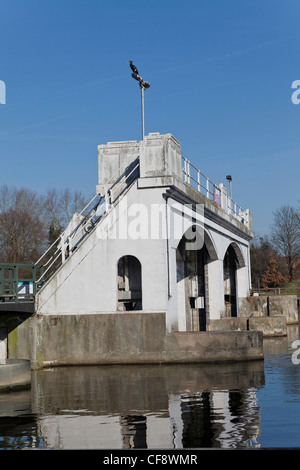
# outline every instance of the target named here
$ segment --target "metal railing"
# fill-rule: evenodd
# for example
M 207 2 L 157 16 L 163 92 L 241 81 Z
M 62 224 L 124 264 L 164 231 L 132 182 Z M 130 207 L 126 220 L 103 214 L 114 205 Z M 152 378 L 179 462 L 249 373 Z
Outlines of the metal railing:
M 139 171 L 140 167 L 139 162 L 138 156 L 135 160 L 125 167 L 123 173 L 112 183 L 105 184 L 110 187 L 106 191 L 106 203 L 108 207 L 114 205 L 123 194 L 139 176 Z
M 246 226 L 249 227 L 249 210 L 243 210 L 227 193 L 225 185 L 223 184 L 218 185 L 213 182 L 188 160 L 182 155 L 182 164 L 183 182 L 192 186 L 196 189 L 208 199 L 224 210 L 228 214 L 234 217 Z
M 104 194 L 97 194 L 93 197 L 79 214 L 74 215 L 69 225 L 66 229 L 52 244 L 35 263 L 36 266 L 43 265 L 43 270 L 40 276 L 36 281 L 37 289 L 44 284 L 73 253 L 98 223 L 104 214 L 108 212 L 119 200 L 125 193 L 139 176 L 139 159 L 138 157 L 132 162 L 128 164 L 128 159 L 133 158 L 134 152 L 117 171 L 121 175 L 113 182 L 112 182 L 116 175 L 113 176 L 109 182 L 105 184 Z
M 40 265 L 44 266 L 40 276 L 36 281 L 38 287 L 52 276 L 54 273 L 61 265 L 75 250 L 81 242 L 92 229 L 104 213 L 104 198 L 97 193 L 88 203 L 76 217 L 75 220 L 72 219 L 68 227 L 52 244 L 35 263 L 36 266 Z
M 43 266 L 39 265 L 16 263 L 0 263 L 0 302 L 13 302 L 32 301 L 37 291 L 38 285 L 37 280 L 43 270 Z
M 268 296 L 278 296 L 282 295 L 286 296 L 291 295 L 295 295 L 300 298 L 300 286 L 294 286 L 292 287 L 282 287 L 264 288 L 260 288 L 262 287 L 256 288 L 252 287 L 251 292 L 250 290 L 251 295 Z
M 188 160 L 182 156 L 183 162 L 183 176 L 184 182 L 196 187 L 197 190 L 206 196 L 209 200 L 214 200 L 216 191 L 218 195 L 221 195 L 221 191 L 219 187 L 214 183 L 197 168 Z

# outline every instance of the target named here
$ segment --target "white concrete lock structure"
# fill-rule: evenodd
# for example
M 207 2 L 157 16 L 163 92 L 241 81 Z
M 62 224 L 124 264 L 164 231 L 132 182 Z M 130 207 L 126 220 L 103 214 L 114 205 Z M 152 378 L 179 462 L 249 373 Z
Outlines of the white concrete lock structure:
M 78 235 L 80 229 L 74 231 L 74 219 L 72 227 L 67 228 L 62 237 L 62 264 L 55 274 L 46 281 L 36 296 L 36 312 L 41 315 L 87 314 L 116 313 L 132 311 L 143 313 L 166 312 L 166 332 L 209 330 L 210 320 L 239 315 L 239 299 L 243 299 L 250 295 L 251 282 L 250 275 L 249 243 L 252 237 L 250 210 L 243 211 L 227 195 L 225 185 L 215 185 L 182 156 L 180 144 L 171 134 L 151 133 L 141 141 L 113 142 L 98 146 L 98 184 L 95 192 L 102 196 L 98 220 L 89 218 L 90 225 Z M 79 241 L 75 243 L 75 235 Z

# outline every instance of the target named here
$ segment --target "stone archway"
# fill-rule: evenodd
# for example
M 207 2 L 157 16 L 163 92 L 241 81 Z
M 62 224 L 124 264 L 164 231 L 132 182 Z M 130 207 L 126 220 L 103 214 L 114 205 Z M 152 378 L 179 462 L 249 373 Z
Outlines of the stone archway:
M 236 242 L 232 242 L 228 247 L 225 254 L 223 262 L 224 290 L 225 317 L 236 317 L 238 314 L 238 297 L 237 274 L 237 269 L 245 267 L 245 262 L 240 248 Z
M 142 310 L 142 270 L 140 261 L 134 256 L 126 255 L 119 259 L 117 269 L 118 267 L 118 301 L 117 310 L 119 311 Z
M 236 242 L 232 242 L 230 245 L 233 249 L 235 253 L 237 261 L 237 268 L 241 268 L 246 266 L 245 262 L 244 257 L 241 250 L 239 246 Z
M 197 249 L 191 249 L 190 243 L 191 237 L 186 238 L 186 232 L 177 246 L 176 253 L 177 281 L 177 294 L 178 326 L 180 331 L 206 331 L 209 316 L 208 277 L 207 266 L 210 261 L 217 258 L 213 243 L 205 231 L 201 246 L 197 246 Z M 197 230 L 194 225 L 190 228 Z

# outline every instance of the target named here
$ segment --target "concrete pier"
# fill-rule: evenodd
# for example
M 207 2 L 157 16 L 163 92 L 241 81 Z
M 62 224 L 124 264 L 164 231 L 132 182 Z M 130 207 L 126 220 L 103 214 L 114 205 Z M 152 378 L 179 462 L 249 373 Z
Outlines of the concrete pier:
M 166 330 L 166 312 L 156 313 L 131 313 L 70 315 L 38 315 L 30 318 L 20 325 L 10 336 L 8 347 L 16 355 L 31 358 L 32 368 L 38 368 L 62 365 L 118 364 L 142 364 L 195 363 L 243 361 L 259 359 L 263 359 L 263 334 L 259 331 L 176 332 L 169 334 Z M 30 336 L 32 341 L 28 342 Z
M 239 311 L 241 317 L 249 317 L 251 314 L 256 317 L 266 317 L 270 318 L 274 316 L 284 316 L 287 324 L 293 324 L 299 322 L 298 304 L 297 295 L 271 295 L 269 296 L 253 296 L 239 299 Z
M 210 325 L 210 331 L 233 331 L 237 330 L 252 331 L 261 331 L 264 337 L 268 337 L 287 336 L 287 326 L 286 319 L 284 315 L 279 315 L 277 316 L 268 317 L 266 316 L 257 316 L 247 317 L 225 318 L 217 320 L 213 320 Z

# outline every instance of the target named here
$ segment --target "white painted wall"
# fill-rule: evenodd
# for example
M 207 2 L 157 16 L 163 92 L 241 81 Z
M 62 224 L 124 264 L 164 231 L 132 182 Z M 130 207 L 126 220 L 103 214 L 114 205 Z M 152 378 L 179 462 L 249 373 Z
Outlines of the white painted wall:
M 0 328 L 0 364 L 4 364 L 6 363 L 7 355 L 7 335 L 8 333 L 7 328 Z
M 100 223 L 101 226 L 87 237 L 84 242 L 65 263 L 54 278 L 41 290 L 37 297 L 39 313 L 44 314 L 99 313 L 115 312 L 117 308 L 117 265 L 120 258 L 126 255 L 132 255 L 139 259 L 142 269 L 143 310 L 149 312 L 166 310 L 167 300 L 165 287 L 167 283 L 166 277 L 167 271 L 166 246 L 164 240 L 141 239 L 127 238 L 121 239 L 117 238 L 120 234 L 125 237 L 126 232 L 124 228 L 125 224 L 131 236 L 143 236 L 143 228 L 136 225 L 137 216 L 134 212 L 125 219 L 123 209 L 127 208 L 127 213 L 131 214 L 131 209 L 137 208 L 139 204 L 150 211 L 149 200 L 149 191 L 138 191 L 136 185 L 129 191 L 126 204 L 121 205 Z M 161 201 L 161 190 L 153 189 L 151 193 L 151 201 Z
M 228 216 L 222 219 L 219 211 L 204 218 L 204 206 L 198 206 L 197 212 L 177 200 L 172 193 L 172 188 L 176 187 L 180 194 L 184 195 L 185 187 L 180 180 L 181 174 L 181 152 L 179 143 L 170 134 L 163 136 L 153 134 L 145 139 L 140 150 L 136 142 L 108 144 L 99 148 L 99 183 L 98 188 L 105 189 L 105 185 L 117 172 L 117 166 L 126 164 L 139 153 L 141 176 L 133 185 L 123 198 L 100 222 L 97 229 L 90 234 L 50 281 L 42 288 L 36 298 L 38 313 L 46 315 L 71 314 L 113 313 L 117 311 L 117 265 L 120 258 L 126 255 L 135 256 L 140 261 L 142 268 L 142 299 L 144 312 L 166 311 L 167 331 L 185 331 L 184 290 L 177 283 L 176 249 L 183 234 L 195 223 L 202 229 L 211 258 L 208 266 L 209 310 L 211 319 L 219 319 L 224 313 L 223 260 L 229 245 L 233 243 L 242 265 L 236 273 L 239 297 L 247 297 L 251 285 L 249 259 L 249 236 L 228 222 Z M 152 239 L 158 225 L 160 228 L 158 238 Z M 160 214 L 161 220 L 153 219 L 153 214 Z M 166 190 L 170 190 L 169 198 L 165 198 Z

